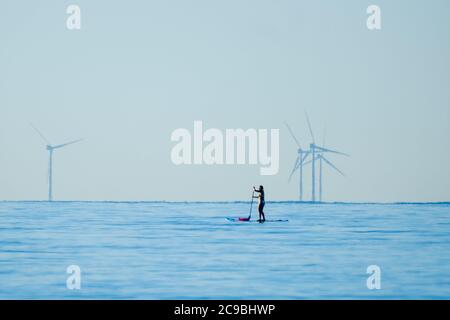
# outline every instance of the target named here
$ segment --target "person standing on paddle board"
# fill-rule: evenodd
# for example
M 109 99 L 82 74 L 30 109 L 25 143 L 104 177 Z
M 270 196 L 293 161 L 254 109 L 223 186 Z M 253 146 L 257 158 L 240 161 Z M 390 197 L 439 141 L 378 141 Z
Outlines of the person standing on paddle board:
M 265 222 L 265 215 L 263 211 L 265 204 L 265 196 L 264 187 L 261 185 L 257 191 L 255 187 L 253 187 L 253 188 L 255 192 L 259 193 L 259 195 L 258 196 L 254 196 L 254 198 L 258 198 L 259 200 L 258 210 L 259 214 L 259 222 Z

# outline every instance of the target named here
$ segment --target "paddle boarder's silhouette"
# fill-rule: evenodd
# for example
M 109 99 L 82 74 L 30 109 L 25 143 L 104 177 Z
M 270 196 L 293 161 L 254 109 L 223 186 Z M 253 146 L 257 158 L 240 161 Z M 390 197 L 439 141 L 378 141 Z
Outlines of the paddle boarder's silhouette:
M 264 187 L 261 185 L 260 184 L 258 191 L 254 186 L 253 188 L 255 192 L 259 193 L 259 195 L 255 196 L 252 197 L 254 198 L 258 198 L 259 200 L 258 210 L 259 214 L 259 218 L 258 222 L 263 223 L 261 222 L 265 222 L 265 215 L 263 211 L 265 204 L 265 196 Z

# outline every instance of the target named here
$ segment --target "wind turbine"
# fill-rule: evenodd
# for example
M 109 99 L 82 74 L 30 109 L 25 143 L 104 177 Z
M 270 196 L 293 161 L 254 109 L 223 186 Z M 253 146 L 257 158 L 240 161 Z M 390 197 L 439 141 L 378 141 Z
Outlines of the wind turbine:
M 315 162 L 319 159 L 319 201 L 322 202 L 322 186 L 323 162 L 324 162 L 344 176 L 342 172 L 323 155 L 326 153 L 332 153 L 346 156 L 350 156 L 348 154 L 337 151 L 323 147 L 321 147 L 315 144 L 315 139 L 310 120 L 307 112 L 305 110 L 305 114 L 310 133 L 311 134 L 312 142 L 310 145 L 310 151 L 312 155 L 312 159 L 303 165 L 312 164 L 312 202 L 316 202 L 316 169 Z M 325 137 L 324 139 L 324 145 L 325 143 Z
M 52 187 L 53 181 L 53 154 L 54 150 L 59 149 L 78 142 L 82 141 L 84 139 L 80 139 L 57 145 L 52 145 L 46 137 L 32 124 L 30 124 L 32 127 L 47 144 L 46 146 L 46 150 L 49 151 L 49 156 L 48 177 L 48 200 L 49 202 L 53 201 L 53 185 Z
M 305 165 L 305 161 L 308 156 L 309 156 L 310 152 L 309 150 L 303 150 L 298 140 L 290 127 L 286 121 L 285 124 L 298 147 L 297 154 L 298 154 L 295 162 L 294 167 L 290 174 L 288 182 L 289 181 L 290 181 L 293 175 L 298 168 L 299 170 L 300 175 L 299 180 L 299 200 L 303 202 L 303 166 Z

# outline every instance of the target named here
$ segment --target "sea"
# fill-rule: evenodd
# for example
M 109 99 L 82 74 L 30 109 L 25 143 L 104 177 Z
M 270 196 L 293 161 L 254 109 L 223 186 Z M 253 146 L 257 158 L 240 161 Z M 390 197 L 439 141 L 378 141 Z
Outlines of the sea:
M 251 222 L 232 222 L 226 217 L 248 217 L 250 202 L 0 202 L 0 299 L 277 299 L 450 299 L 450 203 L 328 203 L 268 202 L 265 209 L 267 219 L 288 221 L 257 223 L 255 213 Z M 70 265 L 79 268 L 75 282 L 73 276 Z

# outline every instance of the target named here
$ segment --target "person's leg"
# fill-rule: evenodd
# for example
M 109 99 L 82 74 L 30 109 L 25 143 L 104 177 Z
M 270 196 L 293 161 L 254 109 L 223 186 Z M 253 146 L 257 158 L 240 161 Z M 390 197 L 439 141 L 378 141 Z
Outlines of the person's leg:
M 265 219 L 265 215 L 263 211 L 265 204 L 262 204 L 261 207 L 261 211 L 260 215 L 262 215 L 262 221 L 263 221 L 267 220 Z
M 263 222 L 262 217 L 263 217 L 262 204 L 259 204 L 258 208 L 259 216 L 259 220 L 257 220 L 261 222 L 262 220 Z

